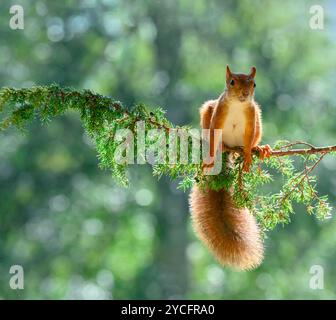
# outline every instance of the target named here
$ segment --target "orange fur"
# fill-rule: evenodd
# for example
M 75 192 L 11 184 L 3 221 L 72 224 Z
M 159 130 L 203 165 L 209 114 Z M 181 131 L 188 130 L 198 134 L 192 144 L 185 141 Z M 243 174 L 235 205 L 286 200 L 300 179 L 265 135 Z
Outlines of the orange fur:
M 261 111 L 259 106 L 255 103 L 255 106 L 254 106 L 256 114 L 255 115 L 255 132 L 254 139 L 252 145 L 252 147 L 256 147 L 259 143 L 261 141 L 262 135 L 261 117 Z
M 244 165 L 243 167 L 244 171 L 249 171 L 249 169 L 252 163 L 252 145 L 255 140 L 255 134 L 256 120 L 255 116 L 256 114 L 255 110 L 254 106 L 255 107 L 253 103 L 251 103 L 249 107 L 245 110 L 246 125 L 244 137 L 244 146 L 243 144 L 244 152 Z
M 205 102 L 200 109 L 200 115 L 201 123 L 200 121 L 201 128 L 206 129 L 210 129 L 210 123 L 213 112 L 214 109 L 217 102 L 217 100 L 210 100 L 206 102 Z
M 207 246 L 221 264 L 244 270 L 255 268 L 260 264 L 263 258 L 263 246 L 256 220 L 247 209 L 239 209 L 234 206 L 230 192 L 223 189 L 218 191 L 210 190 L 201 190 L 195 185 L 190 195 L 190 204 L 193 220 L 194 229 L 200 238 Z M 244 170 L 248 171 L 252 162 L 252 148 L 258 148 L 262 158 L 270 147 L 257 147 L 262 135 L 261 112 L 259 107 L 253 98 L 254 90 L 254 78 L 257 70 L 253 67 L 249 75 L 241 74 L 233 74 L 227 66 L 227 73 L 226 77 L 227 89 L 217 100 L 211 100 L 204 103 L 200 110 L 201 124 L 202 129 L 210 129 L 210 155 L 214 156 L 219 146 L 219 136 L 214 134 L 214 129 L 231 128 L 226 126 L 232 125 L 232 134 L 235 129 L 237 121 L 243 117 L 244 128 L 241 145 L 244 149 Z M 238 104 L 244 110 L 243 115 L 234 115 L 235 109 L 230 110 Z M 230 137 L 223 134 L 223 147 L 226 143 L 225 138 Z M 228 119 L 228 111 L 233 112 L 229 121 Z M 228 139 L 231 143 L 236 140 Z
M 218 100 L 214 109 L 210 123 L 210 156 L 213 157 L 216 155 L 217 150 L 219 143 L 219 134 L 218 132 L 214 133 L 214 129 L 219 129 L 223 128 L 228 111 L 228 106 L 227 101 L 226 101 L 224 96 L 221 96 Z
M 199 237 L 214 255 L 219 262 L 223 265 L 229 266 L 237 269 L 246 270 L 257 267 L 261 262 L 263 258 L 263 245 L 260 237 L 259 230 L 254 217 L 249 213 L 247 209 L 238 209 L 234 207 L 230 194 L 226 191 L 222 190 L 218 191 L 210 190 L 201 190 L 195 185 L 190 195 L 190 204 L 194 228 Z

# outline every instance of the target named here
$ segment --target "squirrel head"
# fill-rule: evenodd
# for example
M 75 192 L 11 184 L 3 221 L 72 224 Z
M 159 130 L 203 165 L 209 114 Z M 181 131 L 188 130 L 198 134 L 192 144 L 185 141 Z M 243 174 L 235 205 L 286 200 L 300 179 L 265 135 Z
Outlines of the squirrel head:
M 254 80 L 256 73 L 256 68 L 253 66 L 251 69 L 249 74 L 240 74 L 232 73 L 228 65 L 226 71 L 226 85 L 227 89 L 226 90 L 227 94 L 230 99 L 238 100 L 242 102 L 248 101 L 252 99 L 254 94 L 254 90 L 256 85 Z

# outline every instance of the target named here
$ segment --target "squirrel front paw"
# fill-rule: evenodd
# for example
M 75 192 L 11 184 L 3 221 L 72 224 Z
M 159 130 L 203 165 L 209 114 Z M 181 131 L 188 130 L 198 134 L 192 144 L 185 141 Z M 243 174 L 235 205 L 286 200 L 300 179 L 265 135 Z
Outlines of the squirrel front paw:
M 202 167 L 202 171 L 204 174 L 206 170 L 209 170 L 213 168 L 214 166 L 214 160 L 212 159 L 211 161 L 203 162 Z
M 257 146 L 252 149 L 256 151 L 260 154 L 259 155 L 260 159 L 263 160 L 265 158 L 269 158 L 271 155 L 272 150 L 270 146 L 267 144 L 268 145 L 261 146 Z

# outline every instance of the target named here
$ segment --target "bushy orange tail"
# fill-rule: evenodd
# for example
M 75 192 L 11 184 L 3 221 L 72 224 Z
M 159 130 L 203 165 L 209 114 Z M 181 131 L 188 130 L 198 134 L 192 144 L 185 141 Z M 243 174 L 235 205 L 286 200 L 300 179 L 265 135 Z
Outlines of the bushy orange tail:
M 260 232 L 255 219 L 247 209 L 238 209 L 234 207 L 232 199 L 229 193 L 223 189 L 219 191 L 209 190 L 201 190 L 195 185 L 190 195 L 190 204 L 193 220 L 194 228 L 199 237 L 206 245 L 222 265 L 226 265 L 234 268 L 243 270 L 252 269 L 260 265 L 263 258 L 263 244 L 260 236 Z

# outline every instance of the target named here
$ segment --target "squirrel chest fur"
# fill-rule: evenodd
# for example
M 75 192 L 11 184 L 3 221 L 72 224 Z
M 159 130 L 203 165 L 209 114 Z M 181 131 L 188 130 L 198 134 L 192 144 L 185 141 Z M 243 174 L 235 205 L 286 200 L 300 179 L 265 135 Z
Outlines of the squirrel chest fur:
M 246 126 L 246 110 L 251 107 L 248 103 L 236 101 L 229 103 L 222 107 L 227 108 L 227 113 L 223 124 L 222 133 L 222 140 L 224 144 L 230 147 L 240 146 L 244 146 L 244 137 Z

